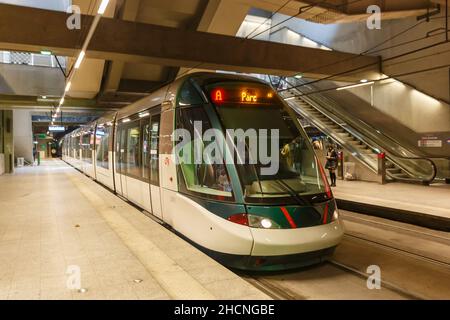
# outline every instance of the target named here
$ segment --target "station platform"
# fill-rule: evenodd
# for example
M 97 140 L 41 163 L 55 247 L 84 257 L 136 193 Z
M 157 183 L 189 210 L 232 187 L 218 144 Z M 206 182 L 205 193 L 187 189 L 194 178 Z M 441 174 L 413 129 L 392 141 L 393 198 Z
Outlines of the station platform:
M 341 206 L 346 206 L 347 204 L 371 206 L 378 210 L 383 209 L 388 210 L 399 216 L 402 222 L 401 214 L 410 216 L 404 221 L 414 223 L 414 218 L 421 224 L 427 227 L 433 227 L 427 224 L 427 220 L 438 227 L 443 224 L 450 225 L 450 185 L 442 184 L 433 184 L 428 186 L 400 183 L 390 183 L 383 185 L 371 182 L 355 181 L 347 181 L 337 180 L 337 188 L 333 188 L 333 193 Z
M 6 299 L 165 299 L 270 299 L 267 295 L 198 250 L 172 232 L 95 182 L 59 160 L 43 161 L 42 166 L 19 168 L 14 175 L 0 176 L 0 300 Z M 81 289 L 73 289 L 73 265 L 80 271 Z

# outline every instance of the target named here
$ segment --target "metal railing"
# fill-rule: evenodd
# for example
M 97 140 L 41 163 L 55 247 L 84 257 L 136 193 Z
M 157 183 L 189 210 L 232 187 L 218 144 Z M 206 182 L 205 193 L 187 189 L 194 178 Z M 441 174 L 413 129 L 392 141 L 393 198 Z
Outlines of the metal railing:
M 67 64 L 67 60 L 66 57 L 57 56 L 58 60 L 51 54 L 44 54 L 24 52 L 12 51 L 0 51 L 0 63 L 11 64 L 24 65 L 44 67 L 54 68 L 58 68 L 58 62 L 62 65 L 60 66 L 65 69 Z

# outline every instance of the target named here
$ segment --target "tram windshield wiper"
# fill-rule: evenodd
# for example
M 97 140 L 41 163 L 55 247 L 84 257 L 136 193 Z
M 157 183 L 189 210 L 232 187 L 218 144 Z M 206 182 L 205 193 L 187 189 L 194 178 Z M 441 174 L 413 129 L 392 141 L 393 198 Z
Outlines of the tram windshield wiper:
M 287 184 L 283 181 L 278 179 L 274 180 L 273 180 L 292 196 L 296 202 L 300 205 L 310 205 L 310 203 L 305 199 L 298 195 L 298 193 L 294 190 Z

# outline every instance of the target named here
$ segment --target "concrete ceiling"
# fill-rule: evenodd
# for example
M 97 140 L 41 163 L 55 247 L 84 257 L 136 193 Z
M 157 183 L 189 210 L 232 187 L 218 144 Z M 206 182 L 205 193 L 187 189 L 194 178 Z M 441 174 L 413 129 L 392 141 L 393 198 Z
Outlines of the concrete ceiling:
M 235 36 L 246 15 L 251 8 L 257 8 L 272 12 L 276 10 L 287 1 L 283 0 L 111 0 L 105 15 L 107 17 L 126 21 L 156 25 L 191 31 L 199 31 L 231 36 Z M 88 55 L 72 82 L 69 98 L 80 99 L 96 99 L 97 105 L 113 108 L 120 107 L 136 100 L 175 78 L 180 74 L 190 70 L 179 66 L 170 66 L 161 62 L 153 63 L 146 61 L 129 61 L 122 59 L 94 57 Z M 309 20 L 322 23 L 347 22 L 366 18 L 365 8 L 372 4 L 379 4 L 384 11 L 384 18 L 406 17 L 425 13 L 429 4 L 429 0 L 363 0 L 353 5 L 346 5 L 350 0 L 327 0 L 303 13 L 298 17 Z M 316 0 L 293 0 L 280 12 L 289 15 L 297 15 L 300 8 L 317 3 Z M 96 8 L 89 7 L 90 1 L 78 0 L 73 0 L 73 4 L 80 6 L 83 14 L 88 15 L 96 12 Z M 73 57 L 69 63 L 69 68 L 74 62 Z M 432 7 L 441 0 L 437 0 L 432 3 Z

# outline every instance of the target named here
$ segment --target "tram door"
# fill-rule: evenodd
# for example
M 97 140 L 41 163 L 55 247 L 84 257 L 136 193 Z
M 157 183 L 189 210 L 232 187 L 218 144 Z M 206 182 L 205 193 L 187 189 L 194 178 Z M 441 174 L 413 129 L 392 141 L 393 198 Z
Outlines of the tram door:
M 160 126 L 161 116 L 159 113 L 151 115 L 149 134 L 150 132 L 150 143 L 149 147 L 150 161 L 150 191 L 153 215 L 157 217 L 162 219 L 161 200 L 160 186 L 159 171 L 159 158 Z
M 125 182 L 123 178 L 124 165 L 125 151 L 125 146 L 126 136 L 125 138 L 126 131 L 122 125 L 117 126 L 116 151 L 116 159 L 115 157 L 116 163 L 115 167 L 116 173 L 116 181 L 115 179 L 116 187 L 116 191 L 119 195 L 126 196 L 126 186 Z

